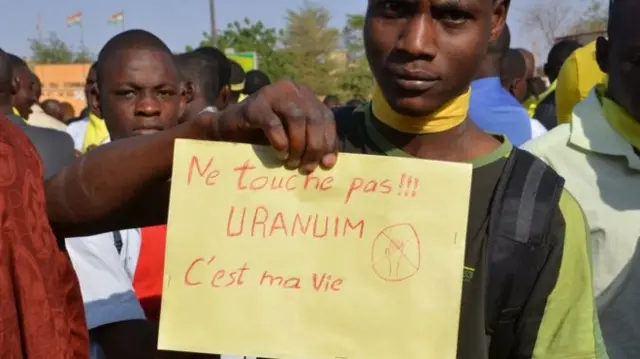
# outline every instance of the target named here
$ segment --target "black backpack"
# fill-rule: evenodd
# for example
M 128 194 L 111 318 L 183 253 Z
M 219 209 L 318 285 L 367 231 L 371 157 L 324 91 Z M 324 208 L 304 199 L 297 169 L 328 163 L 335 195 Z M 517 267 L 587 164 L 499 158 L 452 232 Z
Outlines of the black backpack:
M 528 152 L 518 149 L 514 149 L 508 160 L 493 197 L 487 227 L 488 237 L 486 283 L 485 291 L 486 309 L 486 333 L 491 336 L 489 359 L 508 359 L 513 357 L 516 339 L 515 334 L 519 325 L 520 315 L 530 296 L 543 266 L 547 259 L 552 245 L 560 245 L 564 243 L 551 243 L 548 235 L 552 220 L 557 210 L 559 201 L 564 185 L 564 179 L 545 163 Z
M 507 161 L 491 201 L 490 210 L 485 226 L 488 235 L 487 262 L 485 294 L 485 331 L 491 338 L 489 359 L 511 359 L 517 343 L 515 334 L 519 325 L 519 319 L 552 247 L 548 235 L 552 221 L 556 212 L 565 181 L 553 169 L 538 158 L 526 151 L 514 148 Z M 358 107 L 344 107 L 334 111 L 334 115 L 337 119 L 343 117 L 364 116 L 368 108 L 364 106 Z M 361 123 L 361 117 L 345 123 L 339 122 L 339 126 L 356 126 Z M 563 245 L 563 243 L 553 243 L 553 245 Z

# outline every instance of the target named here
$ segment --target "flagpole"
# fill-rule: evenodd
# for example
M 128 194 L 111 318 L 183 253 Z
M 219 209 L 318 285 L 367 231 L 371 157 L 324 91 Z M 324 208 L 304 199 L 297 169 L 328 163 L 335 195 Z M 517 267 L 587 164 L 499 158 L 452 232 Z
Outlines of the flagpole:
M 79 24 L 80 26 L 80 43 L 83 50 L 85 46 L 84 41 L 84 40 L 83 21 L 82 18 Z
M 125 30 L 125 14 L 123 9 L 121 9 L 122 19 L 121 24 L 122 28 L 122 32 L 126 31 Z

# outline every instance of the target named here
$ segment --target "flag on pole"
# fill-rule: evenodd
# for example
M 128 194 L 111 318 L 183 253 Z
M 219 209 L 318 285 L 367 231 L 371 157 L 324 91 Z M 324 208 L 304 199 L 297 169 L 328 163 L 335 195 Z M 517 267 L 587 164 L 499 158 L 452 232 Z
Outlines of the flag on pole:
M 122 11 L 120 11 L 110 16 L 108 20 L 109 24 L 115 25 L 122 24 L 124 20 L 124 12 Z
M 71 26 L 76 25 L 81 23 L 82 19 L 82 12 L 80 11 L 72 15 L 67 17 L 66 20 L 66 22 L 67 26 Z

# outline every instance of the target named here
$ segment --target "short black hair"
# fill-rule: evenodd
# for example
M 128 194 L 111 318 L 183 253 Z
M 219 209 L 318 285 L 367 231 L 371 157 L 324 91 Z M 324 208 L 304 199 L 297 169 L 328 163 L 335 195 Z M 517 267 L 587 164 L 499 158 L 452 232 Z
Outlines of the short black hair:
M 324 98 L 323 103 L 324 104 L 328 106 L 328 105 L 333 104 L 337 105 L 340 104 L 340 100 L 338 96 L 333 94 L 329 94 Z
M 236 62 L 237 61 L 230 60 L 231 70 L 231 75 L 230 82 L 232 86 L 242 84 L 245 80 L 246 75 L 241 65 Z
M 112 59 L 117 52 L 124 50 L 138 49 L 143 50 L 155 50 L 167 53 L 173 62 L 173 54 L 164 42 L 155 35 L 145 30 L 137 29 L 132 29 L 120 33 L 111 38 L 104 46 L 99 53 L 96 69 L 98 87 L 100 85 L 105 76 L 104 72 L 107 65 Z
M 207 57 L 211 61 L 218 65 L 218 76 L 220 83 L 221 88 L 227 87 L 230 83 L 231 73 L 231 64 L 229 60 L 223 52 L 216 48 L 208 46 L 203 46 L 205 47 L 200 47 L 192 52 L 198 53 Z
M 13 75 L 11 63 L 8 54 L 4 50 L 0 48 L 0 93 L 7 95 L 11 94 L 12 90 L 12 79 Z
M 245 77 L 245 81 L 244 94 L 249 95 L 259 91 L 262 88 L 267 86 L 271 84 L 271 82 L 267 74 L 259 70 L 252 70 L 247 72 Z
M 515 79 L 522 78 L 526 77 L 527 70 L 526 65 L 526 61 L 524 57 L 520 51 L 515 49 L 509 49 L 506 53 L 501 63 L 500 77 L 503 83 L 511 81 Z
M 527 87 L 529 95 L 538 96 L 545 92 L 547 89 L 547 85 L 545 81 L 540 77 L 534 77 L 527 79 Z
M 176 56 L 179 70 L 181 76 L 184 81 L 190 82 L 198 86 L 205 101 L 209 105 L 214 105 L 224 85 L 222 83 L 220 79 L 218 64 L 213 61 L 211 57 L 207 56 L 200 52 L 193 51 L 185 53 Z
M 548 55 L 547 62 L 544 67 L 545 73 L 552 82 L 557 78 L 561 68 L 565 61 L 569 58 L 572 53 L 581 47 L 581 45 L 577 40 L 566 39 L 568 40 L 563 40 L 555 44 L 551 49 Z
M 628 22 L 635 21 L 635 17 L 640 9 L 640 3 L 634 0 L 610 0 L 609 4 L 609 19 L 607 27 L 607 31 L 610 39 L 615 38 L 621 32 L 629 32 L 626 28 L 629 24 Z

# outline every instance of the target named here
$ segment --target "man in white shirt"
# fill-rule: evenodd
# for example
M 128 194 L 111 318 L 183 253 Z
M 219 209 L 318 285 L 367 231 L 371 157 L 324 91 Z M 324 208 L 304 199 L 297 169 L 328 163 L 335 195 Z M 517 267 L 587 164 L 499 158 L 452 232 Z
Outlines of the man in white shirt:
M 596 86 L 587 98 L 574 108 L 571 124 L 561 125 L 539 139 L 526 143 L 524 147 L 546 161 L 566 180 L 565 187 L 574 195 L 584 209 L 590 227 L 594 282 L 597 310 L 606 347 L 611 359 L 634 359 L 640 357 L 640 307 L 637 302 L 640 297 L 640 199 L 640 94 L 637 90 L 640 86 L 640 65 L 636 56 L 637 45 L 640 41 L 640 25 L 635 18 L 640 11 L 640 2 L 633 0 L 616 0 L 612 3 L 608 32 L 609 39 L 601 38 L 597 40 L 597 59 L 600 67 L 608 76 L 608 82 Z

